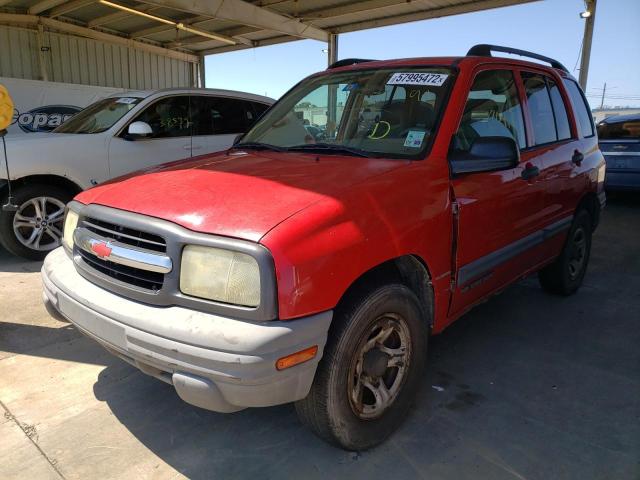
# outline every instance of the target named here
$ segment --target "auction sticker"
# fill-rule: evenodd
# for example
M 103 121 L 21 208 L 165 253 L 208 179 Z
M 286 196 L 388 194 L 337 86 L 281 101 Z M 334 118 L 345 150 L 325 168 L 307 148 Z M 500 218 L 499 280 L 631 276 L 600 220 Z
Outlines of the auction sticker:
M 388 85 L 411 85 L 434 86 L 442 86 L 448 77 L 448 74 L 413 72 L 415 73 L 394 73 L 387 82 Z
M 134 104 L 138 102 L 139 100 L 138 98 L 126 97 L 122 97 L 117 99 L 115 103 L 122 104 Z
M 404 144 L 405 147 L 420 148 L 423 142 L 426 132 L 424 131 L 410 130 L 407 135 Z

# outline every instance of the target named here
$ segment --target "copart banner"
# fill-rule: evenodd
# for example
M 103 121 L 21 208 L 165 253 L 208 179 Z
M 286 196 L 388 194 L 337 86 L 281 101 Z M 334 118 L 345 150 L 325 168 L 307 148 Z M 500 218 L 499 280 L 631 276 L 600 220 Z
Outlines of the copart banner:
M 47 132 L 52 130 L 79 111 L 98 100 L 114 93 L 126 91 L 122 89 L 53 82 L 49 82 L 0 77 L 0 83 L 6 87 L 14 103 L 14 112 L 11 124 L 8 129 L 8 135 L 22 135 L 39 132 Z

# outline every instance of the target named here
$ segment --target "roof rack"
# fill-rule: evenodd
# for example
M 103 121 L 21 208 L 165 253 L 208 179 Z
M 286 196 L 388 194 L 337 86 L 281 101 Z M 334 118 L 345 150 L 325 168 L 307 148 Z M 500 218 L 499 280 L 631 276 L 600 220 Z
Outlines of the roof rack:
M 474 46 L 467 52 L 467 56 L 485 56 L 492 57 L 491 52 L 501 52 L 532 58 L 549 63 L 552 67 L 563 71 L 568 72 L 567 68 L 563 64 L 556 60 L 545 56 L 524 50 L 509 47 L 486 44 L 479 44 Z
M 328 69 L 332 69 L 355 64 L 370 62 L 375 60 L 371 59 L 350 58 L 337 61 L 332 64 L 328 67 Z

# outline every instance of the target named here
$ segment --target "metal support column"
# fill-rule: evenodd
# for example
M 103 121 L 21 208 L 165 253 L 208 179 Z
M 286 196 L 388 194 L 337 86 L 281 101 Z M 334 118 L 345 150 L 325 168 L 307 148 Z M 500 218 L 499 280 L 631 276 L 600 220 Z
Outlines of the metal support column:
M 593 32 L 596 14 L 596 8 L 597 0 L 585 0 L 586 7 L 586 11 L 589 12 L 589 16 L 585 18 L 585 24 L 583 40 L 583 44 L 580 67 L 579 82 L 583 90 L 586 90 L 589 66 L 591 51 Z
M 199 87 L 201 88 L 205 88 L 206 86 L 205 61 L 205 56 L 201 54 L 198 66 L 199 72 Z
M 337 100 L 338 84 L 330 84 L 328 90 L 327 119 L 326 130 L 327 138 L 332 139 L 336 136 L 337 120 Z M 337 60 L 338 54 L 338 34 L 329 34 L 328 51 L 328 65 L 334 64 Z
M 48 47 L 44 47 L 44 29 L 42 25 L 38 23 L 37 37 L 38 59 L 40 74 L 40 80 L 47 81 L 49 80 L 47 66 L 45 56 L 45 51 L 48 51 Z
M 338 57 L 338 34 L 329 34 L 328 49 L 328 66 L 336 62 Z

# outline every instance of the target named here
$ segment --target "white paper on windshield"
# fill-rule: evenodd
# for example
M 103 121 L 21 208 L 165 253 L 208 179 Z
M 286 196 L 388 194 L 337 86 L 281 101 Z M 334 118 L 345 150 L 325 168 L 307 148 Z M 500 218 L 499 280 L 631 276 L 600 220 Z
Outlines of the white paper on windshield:
M 420 148 L 423 142 L 426 133 L 425 131 L 411 130 L 408 133 L 404 143 L 404 147 Z
M 432 73 L 426 73 L 414 72 L 412 73 L 394 73 L 387 82 L 388 85 L 411 85 L 434 86 L 442 86 L 448 77 L 448 74 Z
M 132 104 L 136 103 L 138 99 L 137 98 L 127 97 L 122 97 L 115 101 L 117 102 L 114 103 L 123 104 Z

